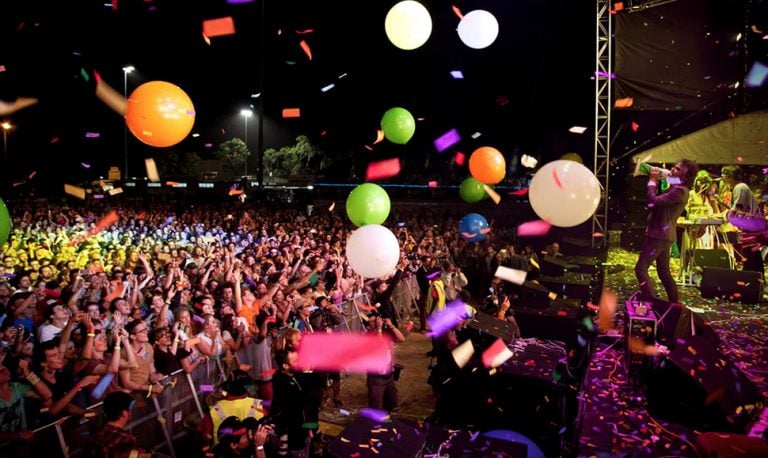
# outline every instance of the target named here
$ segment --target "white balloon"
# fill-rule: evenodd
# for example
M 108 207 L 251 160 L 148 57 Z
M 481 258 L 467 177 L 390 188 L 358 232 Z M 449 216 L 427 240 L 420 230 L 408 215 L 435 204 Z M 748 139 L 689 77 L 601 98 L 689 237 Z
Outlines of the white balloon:
M 383 226 L 374 224 L 369 224 L 358 228 L 350 234 L 346 244 L 346 255 L 352 269 L 365 278 L 374 278 L 384 276 L 391 273 L 395 268 L 400 258 L 400 248 L 397 238 L 390 230 Z
M 499 30 L 499 26 L 497 20 L 490 12 L 483 10 L 474 10 L 463 16 L 458 26 L 458 34 L 462 42 L 470 48 L 481 49 L 488 47 L 496 40 Z
M 385 19 L 385 32 L 390 41 L 397 47 L 404 50 L 412 50 L 420 47 L 429 39 L 432 29 L 432 19 L 427 9 L 421 3 L 411 0 L 407 0 L 395 4 L 389 11 Z
M 529 191 L 529 199 L 534 211 L 541 219 L 559 227 L 571 227 L 583 223 L 592 216 L 600 203 L 601 193 L 600 183 L 591 170 L 579 163 L 567 160 L 556 160 L 546 164 L 539 169 L 532 179 Z

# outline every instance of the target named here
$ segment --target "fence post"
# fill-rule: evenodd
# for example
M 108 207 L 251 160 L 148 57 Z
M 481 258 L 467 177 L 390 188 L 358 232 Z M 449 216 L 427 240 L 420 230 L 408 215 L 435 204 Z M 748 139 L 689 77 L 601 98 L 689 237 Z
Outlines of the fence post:
M 165 418 L 163 415 L 162 409 L 159 404 L 158 398 L 154 395 L 152 398 L 155 409 L 157 413 L 158 419 L 162 418 L 164 420 L 161 425 L 165 439 L 169 449 L 172 458 L 176 458 L 175 451 L 173 444 L 172 438 L 170 436 L 166 423 Z
M 61 422 L 57 421 L 54 425 L 55 430 L 59 441 L 59 444 L 62 450 L 64 458 L 69 458 L 69 448 L 66 442 L 61 426 Z

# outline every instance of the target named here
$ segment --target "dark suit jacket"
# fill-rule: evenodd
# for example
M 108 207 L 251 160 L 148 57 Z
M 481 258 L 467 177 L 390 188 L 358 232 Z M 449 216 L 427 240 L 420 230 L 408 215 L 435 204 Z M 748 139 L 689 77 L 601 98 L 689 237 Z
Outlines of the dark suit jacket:
M 689 191 L 685 186 L 679 185 L 674 185 L 666 192 L 657 196 L 657 186 L 647 186 L 647 197 L 650 210 L 646 235 L 650 238 L 675 242 L 677 238 L 677 219 L 683 212 L 688 201 Z

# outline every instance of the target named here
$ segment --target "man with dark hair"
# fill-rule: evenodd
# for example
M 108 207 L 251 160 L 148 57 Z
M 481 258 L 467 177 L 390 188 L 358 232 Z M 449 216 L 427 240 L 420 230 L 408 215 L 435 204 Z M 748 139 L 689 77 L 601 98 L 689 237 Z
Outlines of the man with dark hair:
M 106 422 L 103 429 L 91 436 L 86 448 L 87 456 L 111 458 L 124 455 L 127 451 L 129 456 L 135 456 L 139 458 L 150 458 L 151 454 L 142 450 L 133 434 L 125 428 L 131 420 L 134 400 L 131 395 L 121 391 L 110 392 L 106 397 L 102 405 Z
M 219 430 L 223 421 L 232 416 L 241 419 L 252 417 L 259 419 L 263 417 L 265 412 L 261 400 L 249 396 L 247 386 L 253 383 L 249 375 L 244 371 L 237 369 L 232 372 L 231 378 L 224 385 L 226 396 L 211 407 L 208 413 L 203 419 L 199 428 L 207 439 L 211 439 L 214 445 L 218 444 Z
M 654 297 L 653 285 L 648 270 L 652 262 L 656 260 L 657 274 L 665 289 L 668 299 L 672 303 L 679 303 L 677 286 L 670 270 L 670 248 L 677 238 L 677 219 L 683 213 L 689 197 L 689 189 L 692 184 L 699 167 L 693 162 L 683 159 L 671 169 L 670 176 L 666 179 L 671 186 L 669 190 L 662 194 L 657 194 L 657 188 L 660 177 L 660 171 L 656 166 L 651 170 L 647 187 L 648 206 L 650 210 L 646 232 L 646 237 L 643 243 L 635 269 L 636 276 L 638 280 L 642 299 L 651 301 Z

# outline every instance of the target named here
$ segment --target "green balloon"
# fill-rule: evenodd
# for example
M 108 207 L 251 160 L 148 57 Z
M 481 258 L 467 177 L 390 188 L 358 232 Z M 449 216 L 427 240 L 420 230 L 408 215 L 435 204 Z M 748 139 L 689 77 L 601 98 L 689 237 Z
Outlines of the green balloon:
M 7 207 L 3 200 L 0 197 L 0 247 L 8 240 L 9 235 L 11 231 L 11 220 L 9 212 Z
M 385 138 L 394 143 L 399 144 L 405 144 L 411 139 L 415 131 L 415 119 L 406 109 L 399 107 L 394 107 L 385 112 L 381 120 L 381 125 Z
M 356 186 L 349 195 L 346 204 L 347 215 L 352 223 L 356 226 L 362 226 L 370 224 L 381 224 L 388 218 L 391 203 L 388 195 L 382 187 L 373 183 L 366 183 Z
M 460 195 L 463 200 L 469 203 L 475 203 L 484 199 L 487 195 L 483 187 L 483 183 L 482 183 L 473 177 L 467 177 L 461 184 L 459 190 Z

